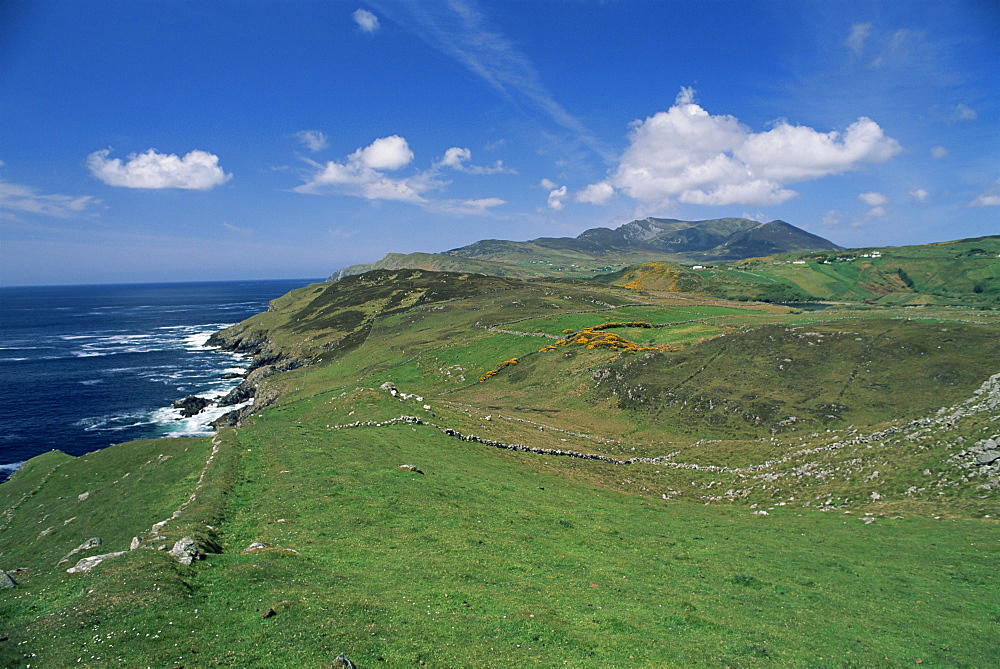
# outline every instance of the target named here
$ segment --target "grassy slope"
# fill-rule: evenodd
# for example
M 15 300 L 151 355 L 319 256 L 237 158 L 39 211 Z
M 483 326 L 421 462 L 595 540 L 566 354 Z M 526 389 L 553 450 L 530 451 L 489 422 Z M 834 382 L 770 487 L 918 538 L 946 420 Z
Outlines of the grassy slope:
M 977 304 L 995 307 L 1000 301 L 1000 237 L 985 238 L 919 246 L 858 249 L 826 254 L 785 254 L 772 258 L 751 259 L 718 265 L 697 272 L 673 263 L 656 263 L 634 266 L 603 278 L 609 282 L 638 289 L 695 292 L 733 299 L 765 299 L 773 301 L 790 301 L 814 299 L 894 305 L 923 304 Z M 881 258 L 866 258 L 874 251 L 879 251 Z M 792 264 L 797 260 L 804 260 L 806 264 Z
M 894 320 L 895 311 L 794 313 L 781 307 L 727 304 L 675 295 L 657 298 L 619 289 L 389 272 L 380 279 L 300 289 L 239 331 L 268 332 L 276 349 L 311 355 L 336 347 L 324 362 L 267 379 L 282 395 L 239 428 L 210 439 L 135 442 L 75 459 L 53 453 L 32 461 L 1 489 L 0 568 L 29 567 L 0 601 L 0 657 L 10 666 L 327 666 L 342 651 L 361 666 L 579 665 L 597 660 L 609 666 L 817 666 L 988 665 L 995 652 L 997 539 L 995 498 L 957 457 L 962 444 L 993 434 L 988 412 L 915 436 L 915 428 L 870 442 L 824 449 L 831 444 L 961 401 L 994 370 L 995 322 L 978 324 L 986 315 L 960 310 L 923 311 L 927 321 Z M 771 438 L 771 425 L 740 417 L 718 421 L 677 412 L 665 401 L 622 402 L 592 379 L 620 373 L 619 391 L 660 381 L 663 390 L 680 391 L 665 380 L 704 366 L 695 395 L 747 393 L 783 376 L 784 356 L 795 360 L 797 383 L 784 383 L 778 399 L 804 415 Z M 726 333 L 674 354 L 623 357 L 581 347 L 538 353 L 562 333 L 607 320 L 648 320 L 664 328 L 621 330 L 630 337 L 687 345 Z M 185 568 L 158 551 L 135 550 L 86 574 L 68 575 L 57 561 L 91 535 L 105 540 L 98 552 L 124 550 L 136 534 L 153 546 L 191 534 L 223 551 Z M 503 441 L 622 457 L 676 454 L 659 464 L 620 465 L 499 450 L 445 436 L 444 427 Z M 848 377 L 858 389 L 840 423 L 816 427 L 803 411 L 824 399 L 809 391 L 835 388 Z M 194 498 L 154 542 L 148 530 L 195 492 Z M 429 425 L 335 426 L 416 415 Z M 521 360 L 484 384 L 475 379 L 511 356 Z M 386 380 L 421 398 L 400 399 L 376 388 Z M 872 406 L 864 392 L 883 384 L 883 406 Z M 880 365 L 868 378 L 854 372 L 875 355 Z M 267 548 L 243 553 L 254 540 Z

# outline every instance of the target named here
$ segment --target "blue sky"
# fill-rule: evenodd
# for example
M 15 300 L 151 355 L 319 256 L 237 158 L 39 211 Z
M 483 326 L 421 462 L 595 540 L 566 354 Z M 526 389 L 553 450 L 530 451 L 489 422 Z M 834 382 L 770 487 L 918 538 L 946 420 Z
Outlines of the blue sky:
M 72 2 L 12 0 L 0 7 L 0 285 L 322 277 L 345 265 L 376 260 L 387 252 L 444 251 L 481 239 L 568 236 L 649 216 L 697 220 L 730 216 L 785 220 L 844 246 L 901 245 L 1000 233 L 1000 9 L 992 0 L 876 1 L 436 1 Z

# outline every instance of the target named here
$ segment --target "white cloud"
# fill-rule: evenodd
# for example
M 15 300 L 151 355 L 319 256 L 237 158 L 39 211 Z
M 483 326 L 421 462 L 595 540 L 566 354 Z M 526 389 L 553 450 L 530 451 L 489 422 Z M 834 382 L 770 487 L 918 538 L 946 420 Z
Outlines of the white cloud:
M 446 151 L 444 157 L 437 164 L 461 170 L 463 166 L 463 162 L 471 159 L 471 150 L 467 148 L 451 147 Z
M 869 192 L 865 193 L 858 194 L 858 199 L 859 199 L 870 207 L 878 207 L 883 206 L 889 203 L 889 198 L 883 194 L 876 192 Z
M 378 18 L 376 15 L 369 11 L 359 8 L 352 13 L 352 17 L 355 22 L 362 31 L 371 34 L 379 30 L 380 26 Z
M 866 217 L 871 218 L 881 217 L 886 215 L 887 211 L 885 207 L 890 201 L 888 197 L 881 193 L 875 192 L 869 192 L 858 194 L 859 199 L 871 208 L 865 213 Z
M 946 157 L 949 153 L 948 149 L 942 146 L 934 146 L 931 150 L 931 154 L 934 159 L 940 159 Z
M 485 210 L 489 208 L 506 204 L 505 200 L 498 198 L 481 198 L 483 199 L 464 200 L 463 204 L 477 210 Z
M 516 174 L 516 170 L 511 169 L 504 166 L 502 160 L 497 160 L 493 166 L 485 166 L 467 165 L 466 162 L 470 160 L 472 155 L 471 150 L 467 148 L 451 147 L 445 153 L 444 157 L 433 166 L 438 167 L 448 167 L 455 170 L 472 174 L 497 174 L 501 173 Z
M 558 188 L 554 189 L 549 192 L 547 202 L 549 207 L 556 211 L 561 211 L 564 207 L 564 200 L 567 198 L 568 190 L 565 185 Z
M 860 55 L 864 47 L 866 40 L 871 35 L 872 23 L 858 23 L 852 25 L 848 38 L 845 41 L 846 46 L 856 55 Z
M 310 151 L 315 152 L 323 149 L 328 146 L 328 138 L 326 134 L 318 130 L 303 130 L 293 135 Z
M 40 194 L 32 187 L 0 181 L 0 210 L 22 212 L 64 218 L 70 218 L 82 212 L 90 206 L 100 204 L 101 200 L 91 196 L 72 196 L 57 194 Z
M 973 207 L 1000 206 L 1000 179 L 998 179 L 990 188 L 976 196 L 967 206 Z
M 458 147 L 449 148 L 442 159 L 432 164 L 430 168 L 409 176 L 391 177 L 387 172 L 405 167 L 413 161 L 414 155 L 405 138 L 396 135 L 377 139 L 367 146 L 356 150 L 341 161 L 329 161 L 325 165 L 307 160 L 315 169 L 306 182 L 292 189 L 294 192 L 316 194 L 331 192 L 372 200 L 385 200 L 412 203 L 432 213 L 455 215 L 475 215 L 487 213 L 491 208 L 506 204 L 505 200 L 493 197 L 474 199 L 432 199 L 425 196 L 428 192 L 446 187 L 450 182 L 439 180 L 439 174 L 442 167 L 473 173 L 493 173 L 494 168 L 481 168 L 464 164 L 471 158 L 471 150 Z
M 202 190 L 207 190 L 227 182 L 233 175 L 225 173 L 219 165 L 219 158 L 213 154 L 198 150 L 191 151 L 182 158 L 172 154 L 159 154 L 153 148 L 142 154 L 130 154 L 126 163 L 119 159 L 109 159 L 110 149 L 93 152 L 88 156 L 87 164 L 92 174 L 107 185 L 131 188 L 156 189 L 172 188 Z
M 551 180 L 547 178 L 542 178 L 539 184 L 540 187 L 547 190 L 551 190 L 557 188 L 557 184 Z
M 613 197 L 615 192 L 613 187 L 606 182 L 600 182 L 588 186 L 576 194 L 575 199 L 578 202 L 590 203 L 597 205 L 602 205 L 607 203 Z
M 397 135 L 377 139 L 370 145 L 362 149 L 358 149 L 350 158 L 356 158 L 363 166 L 376 170 L 383 169 L 396 170 L 408 165 L 413 159 L 414 155 L 405 139 Z
M 342 162 L 330 161 L 323 165 L 312 163 L 318 169 L 307 182 L 292 190 L 301 193 L 319 193 L 330 190 L 372 200 L 394 200 L 418 203 L 423 202 L 422 193 L 440 184 L 423 175 L 401 179 L 390 178 L 382 171 L 399 169 L 412 162 L 413 154 L 405 139 L 396 134 L 388 137 L 377 139 L 370 145 L 356 150 Z
M 929 196 L 929 192 L 923 189 L 917 188 L 911 189 L 909 193 L 917 202 L 922 203 L 926 202 Z
M 584 190 L 588 195 L 601 194 L 605 203 L 610 197 L 605 185 L 643 202 L 678 200 L 685 203 L 716 205 L 775 205 L 796 196 L 785 184 L 819 178 L 861 168 L 865 163 L 884 162 L 901 150 L 897 141 L 885 136 L 879 124 L 862 116 L 842 133 L 834 131 L 823 133 L 806 126 L 794 126 L 783 120 L 767 131 L 755 133 L 731 115 L 711 115 L 694 101 L 694 90 L 683 87 L 671 109 L 633 123 L 629 146 L 620 158 L 618 167 L 611 177 Z

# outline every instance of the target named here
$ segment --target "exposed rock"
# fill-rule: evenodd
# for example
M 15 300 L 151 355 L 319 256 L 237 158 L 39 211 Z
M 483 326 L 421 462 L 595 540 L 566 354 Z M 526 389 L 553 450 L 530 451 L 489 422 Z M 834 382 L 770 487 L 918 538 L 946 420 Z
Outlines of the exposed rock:
M 16 582 L 7 572 L 0 570 L 0 588 L 12 588 L 17 587 L 18 584 Z
M 89 497 L 90 493 L 89 491 L 86 491 L 77 496 L 78 501 L 82 501 L 81 502 L 85 500 Z
M 242 553 L 249 553 L 264 549 L 266 548 L 266 545 L 258 541 L 254 541 L 244 549 L 243 549 Z
M 71 551 L 60 560 L 58 564 L 68 561 L 73 555 L 83 551 L 93 549 L 102 544 L 102 539 L 98 537 L 94 537 L 89 539 L 79 546 Z
M 332 666 L 338 669 L 355 669 L 355 665 L 343 654 L 339 654 L 334 660 Z
M 86 572 L 106 560 L 112 558 L 125 554 L 128 551 L 120 551 L 111 553 L 84 558 L 78 561 L 76 565 L 66 570 L 69 573 L 79 573 Z
M 181 410 L 181 415 L 185 418 L 194 416 L 213 403 L 210 399 L 193 395 L 190 395 L 182 399 L 173 402 L 173 406 Z
M 398 392 L 397 386 L 391 382 L 385 382 L 380 386 L 380 390 L 387 392 L 389 392 L 394 395 Z
M 276 611 L 272 608 L 270 608 L 262 614 L 262 618 L 267 619 L 277 615 Z
M 134 550 L 138 549 L 141 545 L 142 541 L 140 537 L 133 537 L 133 538 L 130 544 L 130 550 Z
M 176 542 L 173 547 L 168 553 L 183 564 L 190 565 L 196 559 L 203 559 L 204 553 L 193 538 L 189 537 L 184 537 Z
M 1000 451 L 996 450 L 989 450 L 978 453 L 976 456 L 976 464 L 983 465 L 990 464 L 1000 459 Z
M 226 380 L 240 378 L 244 378 L 245 374 L 241 373 L 230 372 L 230 373 L 221 374 L 220 379 Z
M 420 474 L 424 474 L 424 472 L 415 466 L 410 464 L 404 464 L 399 466 L 399 469 L 407 470 L 416 473 Z

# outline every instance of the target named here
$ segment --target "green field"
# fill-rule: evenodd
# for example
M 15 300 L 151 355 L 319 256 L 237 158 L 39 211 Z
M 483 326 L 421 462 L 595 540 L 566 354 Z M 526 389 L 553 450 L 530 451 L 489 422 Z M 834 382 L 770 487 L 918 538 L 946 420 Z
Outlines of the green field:
M 817 311 L 599 284 L 394 270 L 299 289 L 217 339 L 258 353 L 256 405 L 213 438 L 129 442 L 76 459 L 54 452 L 32 460 L 0 487 L 0 565 L 18 584 L 0 593 L 0 662 L 3 666 L 330 667 L 341 652 L 359 667 L 607 666 L 612 667 L 754 667 L 993 666 L 999 620 L 1000 463 L 976 464 L 987 438 L 999 436 L 999 314 L 980 305 L 904 307 L 857 304 Z M 567 329 L 577 332 L 610 321 L 646 321 L 659 327 L 622 327 L 614 333 L 639 344 L 672 343 L 678 351 L 629 353 L 572 346 L 538 352 Z M 183 566 L 165 551 L 187 536 L 195 540 L 203 558 Z M 125 551 L 84 573 L 66 573 L 81 557 Z M 95 536 L 101 545 L 69 554 Z

